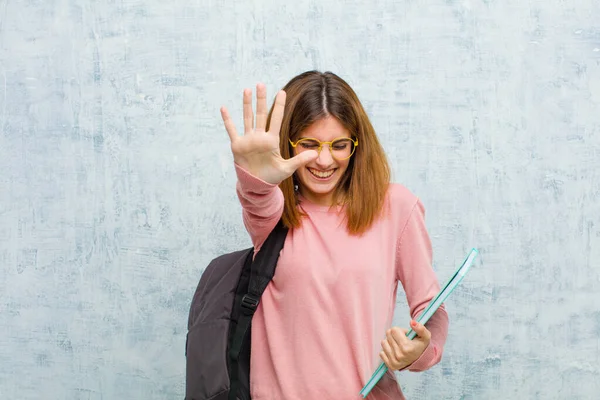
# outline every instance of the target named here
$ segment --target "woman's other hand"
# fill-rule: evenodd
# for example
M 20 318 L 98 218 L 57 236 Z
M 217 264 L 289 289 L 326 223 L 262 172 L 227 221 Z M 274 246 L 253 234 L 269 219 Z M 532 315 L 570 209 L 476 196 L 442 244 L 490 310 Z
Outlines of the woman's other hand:
M 431 334 L 425 326 L 413 320 L 411 324 L 412 329 L 418 334 L 412 341 L 406 335 L 408 331 L 405 329 L 397 327 L 393 327 L 386 332 L 386 339 L 382 341 L 382 350 L 380 357 L 390 370 L 400 370 L 405 368 L 410 365 L 418 359 L 428 346 L 431 338 Z

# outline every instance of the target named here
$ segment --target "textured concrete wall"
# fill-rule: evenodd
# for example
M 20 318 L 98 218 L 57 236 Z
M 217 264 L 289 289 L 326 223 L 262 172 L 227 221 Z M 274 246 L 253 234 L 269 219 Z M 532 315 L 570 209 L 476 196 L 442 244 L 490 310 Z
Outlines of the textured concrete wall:
M 239 2 L 236 7 L 215 1 L 0 0 L 0 399 L 178 399 L 183 397 L 185 328 L 189 300 L 203 267 L 217 254 L 249 245 L 235 196 L 232 160 L 217 108 L 225 103 L 241 125 L 241 91 L 262 79 L 271 95 L 295 74 L 310 69 L 333 70 L 352 83 L 364 103 L 393 163 L 395 178 L 423 197 L 435 251 L 435 269 L 444 282 L 473 245 L 482 251 L 477 265 L 447 304 L 452 323 L 443 363 L 425 374 L 398 374 L 409 399 L 598 399 L 600 391 L 600 6 L 598 0 L 456 1 Z M 400 296 L 396 324 L 407 326 L 406 305 Z

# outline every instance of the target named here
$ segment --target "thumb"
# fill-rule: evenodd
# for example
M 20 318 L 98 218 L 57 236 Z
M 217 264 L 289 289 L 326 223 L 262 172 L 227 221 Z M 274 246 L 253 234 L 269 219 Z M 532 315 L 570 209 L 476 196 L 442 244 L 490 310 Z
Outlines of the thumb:
M 416 320 L 411 320 L 410 325 L 412 329 L 416 332 L 418 336 L 424 339 L 428 340 L 431 338 L 431 334 L 427 328 L 422 324 L 415 321 Z
M 286 161 L 290 169 L 294 172 L 299 168 L 318 158 L 318 153 L 314 150 L 309 150 L 301 153 L 287 160 Z

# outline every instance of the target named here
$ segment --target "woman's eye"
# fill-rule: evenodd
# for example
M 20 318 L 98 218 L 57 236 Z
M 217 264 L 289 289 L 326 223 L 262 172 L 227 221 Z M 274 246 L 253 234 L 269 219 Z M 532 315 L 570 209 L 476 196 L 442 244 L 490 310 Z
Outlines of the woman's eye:
M 313 149 L 318 148 L 318 144 L 314 142 L 302 142 L 300 143 L 302 147 L 302 148 L 309 149 Z
M 333 149 L 336 150 L 347 150 L 350 145 L 350 141 L 348 140 L 341 140 L 333 143 Z

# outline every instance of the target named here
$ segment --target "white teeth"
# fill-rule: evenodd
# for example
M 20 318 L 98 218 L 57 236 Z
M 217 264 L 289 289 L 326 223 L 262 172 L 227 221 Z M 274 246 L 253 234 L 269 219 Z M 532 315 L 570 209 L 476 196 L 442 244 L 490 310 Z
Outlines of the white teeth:
M 320 171 L 310 168 L 308 168 L 311 173 L 316 176 L 320 178 L 327 178 L 331 176 L 334 172 L 334 170 L 332 170 L 325 172 Z

